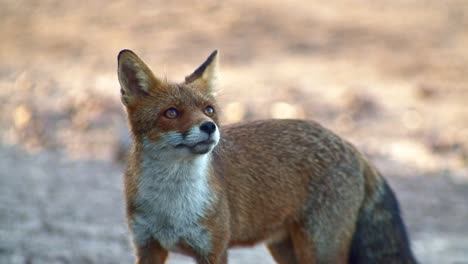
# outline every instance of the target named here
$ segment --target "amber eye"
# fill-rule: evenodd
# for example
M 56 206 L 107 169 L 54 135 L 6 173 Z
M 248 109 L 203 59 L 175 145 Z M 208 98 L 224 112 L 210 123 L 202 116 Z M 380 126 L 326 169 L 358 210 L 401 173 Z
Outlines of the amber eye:
M 177 110 L 174 108 L 170 108 L 165 111 L 164 116 L 169 119 L 173 119 L 177 118 L 179 114 Z
M 212 116 L 214 114 L 214 110 L 212 106 L 207 106 L 204 111 L 204 113 L 208 116 Z

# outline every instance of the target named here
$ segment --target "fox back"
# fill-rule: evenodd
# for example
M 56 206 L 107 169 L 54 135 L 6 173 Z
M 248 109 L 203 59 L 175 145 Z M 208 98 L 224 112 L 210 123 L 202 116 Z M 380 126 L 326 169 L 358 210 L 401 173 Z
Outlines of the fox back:
M 128 224 L 132 233 L 138 263 L 164 263 L 169 251 L 178 252 L 194 257 L 198 263 L 227 263 L 227 248 L 234 246 L 250 245 L 265 242 L 274 259 L 279 263 L 414 263 L 406 233 L 394 194 L 374 167 L 349 143 L 315 122 L 299 120 L 267 120 L 220 127 L 219 122 L 220 110 L 215 99 L 216 77 L 218 61 L 217 51 L 213 52 L 204 63 L 180 83 L 174 83 L 158 78 L 132 51 L 124 50 L 119 55 L 119 75 L 122 102 L 126 106 L 133 142 L 125 177 L 125 188 Z M 375 251 L 370 243 L 386 249 Z

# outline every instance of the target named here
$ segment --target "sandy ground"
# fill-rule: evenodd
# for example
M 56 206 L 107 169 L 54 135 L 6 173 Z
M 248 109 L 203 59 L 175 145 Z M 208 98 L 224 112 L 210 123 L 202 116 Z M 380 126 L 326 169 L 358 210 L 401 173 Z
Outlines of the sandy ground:
M 122 195 L 122 163 L 118 157 L 128 141 L 125 115 L 120 103 L 116 73 L 116 54 L 123 48 L 133 49 L 160 75 L 179 81 L 189 73 L 216 47 L 221 55 L 220 104 L 224 107 L 223 123 L 264 118 L 313 118 L 351 141 L 369 157 L 389 180 L 399 197 L 415 253 L 421 263 L 468 263 L 468 55 L 468 4 L 465 0 L 362 1 L 358 0 L 317 2 L 261 0 L 249 1 L 140 1 L 108 1 L 82 2 L 45 0 L 39 1 L 0 1 L 0 136 L 0 263 L 128 263 L 134 261 L 125 222 Z M 252 249 L 235 249 L 230 252 L 230 263 L 273 263 L 262 245 Z M 187 263 L 188 259 L 174 255 L 170 263 Z
M 132 252 L 125 223 L 121 181 L 122 167 L 108 162 L 96 161 L 72 161 L 53 153 L 42 153 L 38 155 L 31 155 L 15 148 L 0 148 L 0 171 L 5 172 L 0 179 L 0 238 L 0 263 L 132 263 Z M 387 178 L 395 189 L 402 203 L 403 211 L 411 236 L 413 248 L 421 263 L 467 263 L 468 239 L 466 235 L 468 228 L 468 203 L 462 202 L 468 199 L 468 186 L 456 184 L 449 177 L 442 175 L 408 175 L 389 174 Z M 262 245 L 252 249 L 232 249 L 229 254 L 230 263 L 274 263 Z M 176 255 L 172 255 L 169 263 L 192 263 L 190 259 Z M 398 169 L 386 168 L 386 172 L 399 171 Z M 397 168 L 400 164 L 392 164 L 392 167 Z

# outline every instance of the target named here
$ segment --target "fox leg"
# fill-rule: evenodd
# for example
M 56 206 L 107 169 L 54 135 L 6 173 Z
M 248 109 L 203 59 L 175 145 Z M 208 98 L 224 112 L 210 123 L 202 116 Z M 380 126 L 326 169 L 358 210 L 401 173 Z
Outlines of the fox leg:
M 197 264 L 228 264 L 228 256 L 227 251 L 229 243 L 230 238 L 229 219 L 229 212 L 227 204 L 227 200 L 222 196 L 213 207 L 217 209 L 213 211 L 201 222 L 205 226 L 210 238 L 210 246 L 208 250 L 194 250 L 197 252 L 205 252 L 196 256 L 196 260 Z M 192 244 L 196 247 L 196 242 Z
M 298 264 L 298 262 L 295 254 L 294 249 L 293 243 L 290 236 L 288 236 L 282 240 L 278 241 L 271 242 L 267 244 L 267 247 L 275 261 L 279 264 Z
M 215 254 L 210 254 L 209 256 L 205 257 L 198 256 L 196 259 L 197 264 L 227 264 L 227 250 L 224 250 L 223 252 Z
M 292 244 L 293 242 L 294 251 L 297 261 L 296 263 L 301 264 L 306 264 L 327 263 L 336 263 L 334 262 L 323 262 L 317 261 L 316 250 L 316 246 L 312 237 L 310 233 L 303 226 L 298 224 L 294 224 L 290 229 L 290 233 Z
M 351 221 L 341 221 L 338 223 L 326 223 L 325 226 L 316 223 L 312 228 L 308 227 L 296 229 L 292 236 L 297 255 L 300 260 L 300 263 L 323 263 L 346 264 L 348 263 L 349 253 L 354 230 L 354 226 Z M 309 245 L 308 249 L 300 245 Z M 313 258 L 315 262 L 311 262 L 308 258 Z M 313 252 L 314 256 L 310 255 L 309 252 Z
M 168 251 L 161 247 L 161 245 L 156 241 L 153 240 L 149 242 L 142 246 L 136 246 L 136 264 L 163 264 L 165 263 L 168 256 Z
M 215 232 L 210 234 L 211 240 L 211 245 L 208 250 L 200 250 L 200 248 L 194 248 L 194 251 L 199 253 L 196 256 L 196 260 L 197 264 L 227 264 L 227 252 L 229 237 L 229 233 L 224 223 L 223 225 L 217 227 Z
M 217 234 L 220 236 L 212 236 L 212 247 L 209 253 L 207 254 L 197 255 L 196 260 L 197 264 L 227 264 L 228 260 L 227 259 L 227 253 L 228 237 L 223 234 L 222 234 L 221 230 L 217 230 L 221 232 Z

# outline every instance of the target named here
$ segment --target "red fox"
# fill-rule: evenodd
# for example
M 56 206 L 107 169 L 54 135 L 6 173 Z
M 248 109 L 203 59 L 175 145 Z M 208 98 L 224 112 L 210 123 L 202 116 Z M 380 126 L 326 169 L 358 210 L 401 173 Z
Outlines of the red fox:
M 299 120 L 266 120 L 219 127 L 220 110 L 215 98 L 218 54 L 215 50 L 202 65 L 180 83 L 170 82 L 154 75 L 148 66 L 131 50 L 122 50 L 118 56 L 118 75 L 121 88 L 121 99 L 126 108 L 133 141 L 125 177 L 125 192 L 128 224 L 131 232 L 136 253 L 136 263 L 165 263 L 169 252 L 177 252 L 191 256 L 200 264 L 216 264 L 227 263 L 227 250 L 231 247 L 265 243 L 275 261 L 281 264 L 332 263 L 416 263 L 410 248 L 408 238 L 395 195 L 377 170 L 349 143 L 315 122 Z

